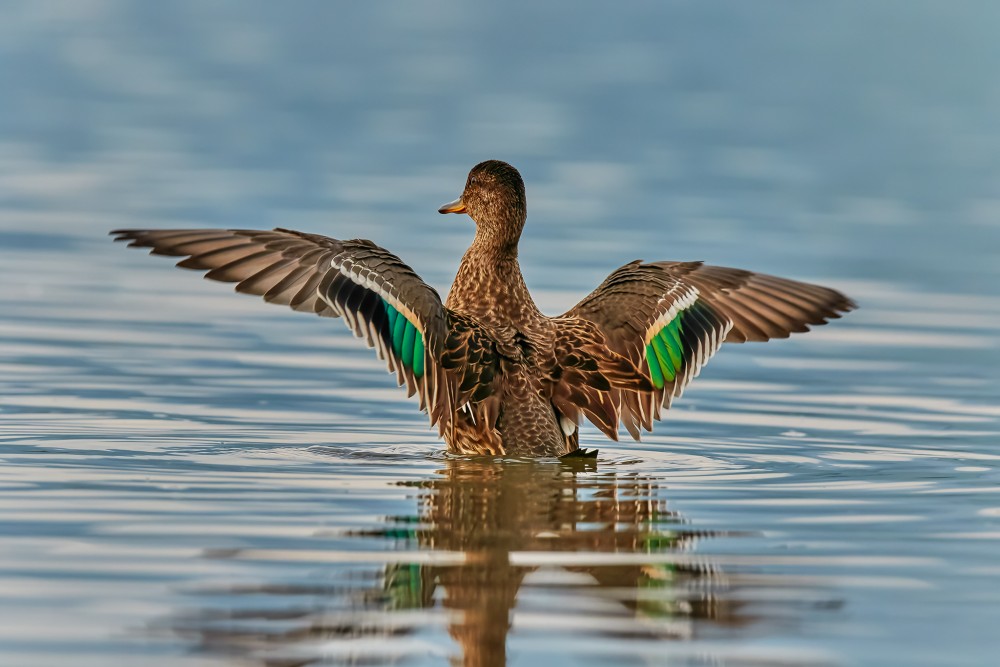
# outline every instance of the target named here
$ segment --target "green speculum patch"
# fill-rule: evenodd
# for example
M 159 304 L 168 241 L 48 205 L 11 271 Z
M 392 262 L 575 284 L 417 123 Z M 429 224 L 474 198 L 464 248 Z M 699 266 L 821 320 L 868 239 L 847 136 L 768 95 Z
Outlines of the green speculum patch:
M 416 377 L 421 377 L 424 373 L 424 343 L 422 335 L 415 325 L 383 298 L 383 302 L 387 317 L 387 330 L 390 343 L 395 356 L 405 367 L 410 369 Z
M 662 388 L 667 381 L 672 381 L 680 371 L 684 362 L 684 351 L 681 334 L 682 330 L 682 317 L 683 313 L 679 313 L 674 319 L 664 325 L 652 338 L 650 342 L 646 347 L 646 358 L 653 384 L 657 389 Z

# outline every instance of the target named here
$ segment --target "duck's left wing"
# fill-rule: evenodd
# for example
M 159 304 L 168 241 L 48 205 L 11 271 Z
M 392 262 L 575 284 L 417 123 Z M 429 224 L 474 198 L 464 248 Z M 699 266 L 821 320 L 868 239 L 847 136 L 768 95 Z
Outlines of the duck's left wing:
M 652 424 L 698 373 L 724 342 L 762 341 L 808 330 L 808 325 L 822 324 L 855 307 L 851 300 L 833 289 L 738 269 L 708 266 L 698 262 L 667 262 L 645 263 L 635 261 L 616 270 L 593 292 L 563 316 L 593 321 L 606 338 L 608 346 L 643 370 L 653 386 L 653 391 L 617 391 L 622 423 L 637 440 L 640 427 L 651 430 Z
M 463 377 L 457 364 L 448 360 L 448 315 L 437 292 L 396 256 L 368 240 L 342 240 L 284 229 L 268 231 L 199 229 L 193 230 L 113 230 L 115 241 L 128 241 L 130 246 L 151 248 L 151 254 L 184 257 L 177 266 L 206 272 L 206 278 L 236 284 L 236 291 L 263 297 L 265 301 L 328 317 L 343 317 L 350 329 L 378 351 L 402 386 L 405 382 L 409 395 L 420 393 L 421 406 L 441 428 L 453 413 Z

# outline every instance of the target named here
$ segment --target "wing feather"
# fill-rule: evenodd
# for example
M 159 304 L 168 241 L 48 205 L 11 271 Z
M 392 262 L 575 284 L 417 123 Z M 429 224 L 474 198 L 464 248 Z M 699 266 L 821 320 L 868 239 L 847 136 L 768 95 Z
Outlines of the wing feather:
M 637 366 L 652 385 L 652 391 L 615 389 L 622 424 L 637 441 L 640 429 L 652 430 L 652 424 L 693 379 L 724 342 L 764 341 L 810 330 L 809 326 L 823 324 L 856 307 L 853 301 L 837 291 L 825 287 L 732 268 L 707 266 L 699 262 L 667 262 L 643 263 L 636 260 L 614 271 L 599 287 L 563 316 L 580 318 L 593 322 L 606 337 L 608 346 Z M 678 359 L 674 347 L 679 342 L 683 358 Z
M 236 284 L 236 291 L 263 297 L 265 301 L 329 317 L 342 317 L 349 328 L 381 357 L 410 395 L 419 394 L 420 406 L 442 432 L 455 417 L 457 406 L 465 403 L 484 404 L 494 391 L 500 356 L 496 350 L 496 342 L 477 324 L 447 310 L 434 290 L 397 257 L 368 240 L 342 240 L 283 229 L 267 230 L 119 230 L 112 232 L 116 241 L 127 241 L 130 246 L 150 248 L 151 254 L 182 257 L 177 266 L 206 272 L 206 278 Z M 495 424 L 496 407 L 476 407 L 493 414 Z

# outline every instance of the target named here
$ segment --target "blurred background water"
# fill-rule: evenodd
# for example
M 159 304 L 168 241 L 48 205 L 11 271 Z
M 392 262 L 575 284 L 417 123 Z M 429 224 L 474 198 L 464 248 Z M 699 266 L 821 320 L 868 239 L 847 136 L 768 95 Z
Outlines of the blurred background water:
M 152 3 L 78 0 L 1 3 L 0 47 L 0 664 L 52 665 L 575 664 L 994 664 L 1000 618 L 1000 289 L 1000 7 L 994 3 L 528 3 Z M 287 227 L 383 243 L 444 292 L 473 233 L 470 220 L 434 212 L 460 192 L 468 168 L 486 157 L 510 160 L 527 179 L 530 217 L 520 252 L 527 280 L 547 313 L 564 311 L 614 268 L 631 259 L 698 259 L 830 284 L 856 297 L 862 308 L 842 321 L 789 341 L 725 348 L 643 444 L 612 444 L 588 428 L 581 444 L 602 449 L 595 465 L 500 463 L 447 458 L 420 414 L 341 324 L 274 309 L 107 241 L 113 227 Z

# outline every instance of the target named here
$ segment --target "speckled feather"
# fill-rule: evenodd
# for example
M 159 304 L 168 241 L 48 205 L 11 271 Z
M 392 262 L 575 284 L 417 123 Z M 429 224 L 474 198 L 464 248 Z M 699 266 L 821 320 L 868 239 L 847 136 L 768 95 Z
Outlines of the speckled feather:
M 206 278 L 236 283 L 236 291 L 262 296 L 266 301 L 329 317 L 342 317 L 352 331 L 377 351 L 410 395 L 418 394 L 421 406 L 453 452 L 469 454 L 554 456 L 578 449 L 580 420 L 585 417 L 615 440 L 620 423 L 638 440 L 640 429 L 649 430 L 723 342 L 766 341 L 824 323 L 855 306 L 848 298 L 831 289 L 736 269 L 706 266 L 698 262 L 632 262 L 613 272 L 595 291 L 560 318 L 542 315 L 527 290 L 517 260 L 517 247 L 526 217 L 526 202 L 522 178 L 512 166 L 493 159 L 473 167 L 461 197 L 440 212 L 468 213 L 477 224 L 476 237 L 462 260 L 446 302 L 399 258 L 368 240 L 343 240 L 288 230 L 117 230 L 114 238 L 161 255 L 184 257 L 177 266 L 208 272 Z

